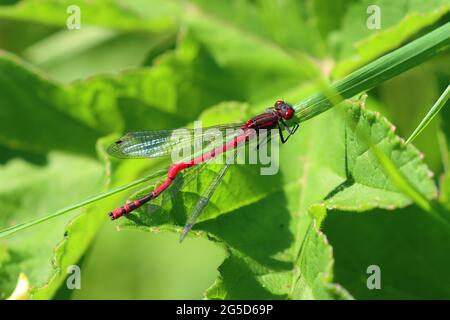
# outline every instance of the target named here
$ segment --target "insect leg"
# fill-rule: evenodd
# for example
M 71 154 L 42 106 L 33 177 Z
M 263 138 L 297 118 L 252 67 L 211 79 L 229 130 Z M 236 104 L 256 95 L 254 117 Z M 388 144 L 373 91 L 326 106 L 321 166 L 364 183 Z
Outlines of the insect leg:
M 280 134 L 282 143 L 284 143 L 296 132 L 299 127 L 299 124 L 296 124 L 293 129 L 290 129 L 286 124 L 284 121 L 285 120 L 280 119 L 281 124 L 282 124 L 288 133 L 288 135 L 285 139 L 282 135 L 282 130 L 280 124 L 279 126 Z
M 281 123 L 278 123 L 278 127 L 280 138 L 280 139 L 283 145 L 286 141 L 288 140 L 284 138 L 283 133 L 283 129 L 280 124 Z

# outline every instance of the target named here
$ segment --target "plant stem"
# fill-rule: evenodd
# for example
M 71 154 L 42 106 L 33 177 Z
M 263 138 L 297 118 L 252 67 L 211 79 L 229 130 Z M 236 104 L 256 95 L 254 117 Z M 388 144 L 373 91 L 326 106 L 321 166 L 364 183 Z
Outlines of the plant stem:
M 450 21 L 442 26 L 406 45 L 390 53 L 385 55 L 355 71 L 343 79 L 336 82 L 329 87 L 329 89 L 315 94 L 294 105 L 296 112 L 296 121 L 299 122 L 310 119 L 329 109 L 341 101 L 352 97 L 359 93 L 369 90 L 387 80 L 408 70 L 441 53 L 447 51 L 450 47 Z
M 34 220 L 16 225 L 11 227 L 0 230 L 0 238 L 2 238 L 13 234 L 19 231 L 26 229 L 43 222 L 57 217 L 62 215 L 70 211 L 80 208 L 97 201 L 121 192 L 153 179 L 160 176 L 167 171 L 164 170 L 162 171 L 158 171 L 152 174 L 140 179 L 134 181 L 130 183 L 93 196 L 86 199 L 73 205 L 66 207 L 55 212 Z

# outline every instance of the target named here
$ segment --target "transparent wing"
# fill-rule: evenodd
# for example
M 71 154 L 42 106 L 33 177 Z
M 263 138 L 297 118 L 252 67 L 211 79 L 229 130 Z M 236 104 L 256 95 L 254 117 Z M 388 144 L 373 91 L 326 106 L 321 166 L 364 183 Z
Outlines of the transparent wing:
M 227 162 L 215 175 L 205 191 L 200 197 L 194 208 L 191 212 L 183 229 L 180 238 L 180 242 L 182 242 L 192 228 L 201 213 L 208 204 L 210 199 L 219 185 L 226 173 L 230 165 L 231 164 Z M 269 133 L 263 137 L 260 141 L 256 143 L 258 148 L 267 144 L 271 139 L 279 134 L 278 130 L 273 132 L 273 136 Z M 238 154 L 234 148 L 232 155 L 235 160 Z
M 220 183 L 225 175 L 229 167 L 229 164 L 225 164 L 221 169 L 215 176 L 205 191 L 200 197 L 194 208 L 188 217 L 187 222 L 182 231 L 180 238 L 180 242 L 182 242 L 188 233 L 192 228 L 196 221 L 199 216 L 209 202 L 210 199 Z
M 235 134 L 236 130 L 242 126 L 242 124 L 229 124 L 203 128 L 200 133 L 194 129 L 157 130 L 131 132 L 126 134 L 106 149 L 109 154 L 118 158 L 149 158 L 167 156 L 178 150 L 191 150 L 196 147 L 202 150 L 218 140 L 219 136 L 223 139 L 229 139 Z
M 190 168 L 183 170 L 183 172 L 177 176 L 175 180 L 174 181 L 173 186 L 170 188 L 172 193 L 174 193 L 180 191 L 180 190 L 188 185 L 203 172 L 205 168 L 215 160 L 216 159 L 212 158 L 207 161 L 198 164 Z
M 179 173 L 173 183 L 168 189 L 162 196 L 162 203 L 159 205 L 149 205 L 147 211 L 150 215 L 161 208 L 165 206 L 166 201 L 172 198 L 181 190 L 190 184 L 194 180 L 201 175 L 205 168 L 209 165 L 215 162 L 218 159 L 211 158 L 190 168 L 188 168 Z

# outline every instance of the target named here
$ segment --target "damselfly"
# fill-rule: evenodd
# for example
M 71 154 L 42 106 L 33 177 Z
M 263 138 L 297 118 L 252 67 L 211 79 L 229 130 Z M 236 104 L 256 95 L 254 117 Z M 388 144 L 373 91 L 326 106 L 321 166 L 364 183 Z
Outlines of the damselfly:
M 110 212 L 109 215 L 112 220 L 118 219 L 157 197 L 172 185 L 181 172 L 195 166 L 204 165 L 216 157 L 229 151 L 235 151 L 238 147 L 247 143 L 255 137 L 264 129 L 269 130 L 278 129 L 281 142 L 285 143 L 300 125 L 296 124 L 291 128 L 285 122 L 293 118 L 295 111 L 292 106 L 281 100 L 275 102 L 274 107 L 261 114 L 254 117 L 242 124 L 220 125 L 203 129 L 204 134 L 196 134 L 194 129 L 168 130 L 153 130 L 128 133 L 111 145 L 108 149 L 109 154 L 119 158 L 149 158 L 172 155 L 175 149 L 184 149 L 200 143 L 204 151 L 209 146 L 210 150 L 201 152 L 185 160 L 174 163 L 169 168 L 166 180 L 148 194 Z M 211 197 L 225 175 L 230 163 L 225 163 L 221 169 L 216 174 L 205 191 L 200 197 L 195 207 L 189 215 L 181 235 L 180 241 L 182 241 L 191 229 L 200 214 L 208 203 Z M 224 143 L 218 146 L 212 145 L 210 137 L 211 132 L 220 132 L 226 136 Z M 285 137 L 283 131 L 289 134 Z M 257 147 L 262 146 L 260 141 Z M 229 132 L 234 132 L 230 136 Z

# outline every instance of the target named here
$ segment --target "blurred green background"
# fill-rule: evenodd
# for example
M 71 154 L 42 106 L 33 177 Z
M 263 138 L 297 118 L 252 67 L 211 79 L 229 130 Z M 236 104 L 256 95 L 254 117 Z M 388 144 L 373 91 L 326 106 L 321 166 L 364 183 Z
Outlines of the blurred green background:
M 374 59 L 448 21 L 449 1 L 284 0 L 232 1 L 172 1 L 150 0 L 128 1 L 115 0 L 99 1 L 28 1 L 0 0 L 0 114 L 3 125 L 0 131 L 0 202 L 5 211 L 0 218 L 0 226 L 5 227 L 51 212 L 108 188 L 131 181 L 154 168 L 156 162 L 104 165 L 104 155 L 97 156 L 95 145 L 99 138 L 132 130 L 174 128 L 189 124 L 206 109 L 224 101 L 236 101 L 250 104 L 248 114 L 255 114 L 279 97 L 296 103 L 316 90 L 316 82 L 306 70 L 310 69 L 330 80 L 336 80 Z M 55 298 L 92 299 L 200 299 L 219 274 L 217 269 L 227 255 L 224 248 L 203 238 L 190 238 L 179 246 L 178 234 L 128 231 L 117 232 L 115 223 L 106 222 L 102 212 L 117 205 L 129 195 L 125 192 L 96 210 L 98 217 L 86 233 L 85 251 L 79 259 L 82 269 L 82 289 L 74 292 L 56 288 Z M 369 93 L 368 107 L 379 111 L 395 124 L 400 136 L 407 138 L 448 84 L 450 72 L 447 53 L 379 86 Z M 51 272 L 50 262 L 55 245 L 62 239 L 69 216 L 0 241 L 0 262 L 4 262 L 0 275 L 1 298 L 7 297 L 13 288 L 20 270 L 37 270 L 28 273 L 33 285 L 43 285 Z M 436 183 L 444 170 L 438 136 L 440 121 L 434 121 L 414 143 L 425 155 L 425 161 L 434 172 Z M 381 30 L 369 30 L 366 26 L 369 4 L 378 4 L 382 11 Z M 80 6 L 81 29 L 67 30 L 68 6 L 73 4 Z

